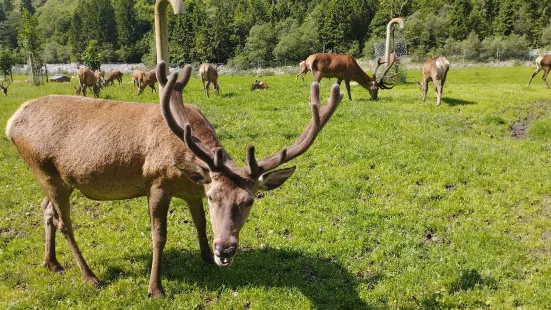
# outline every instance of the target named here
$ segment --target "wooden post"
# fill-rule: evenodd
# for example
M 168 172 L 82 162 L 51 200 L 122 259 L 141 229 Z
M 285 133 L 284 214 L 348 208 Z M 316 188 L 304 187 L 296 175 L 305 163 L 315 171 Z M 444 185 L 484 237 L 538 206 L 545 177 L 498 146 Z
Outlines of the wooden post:
M 174 14 L 179 15 L 184 14 L 184 5 L 183 0 L 156 0 L 155 9 L 155 36 L 157 59 L 157 63 L 164 60 L 169 66 L 168 41 L 167 18 L 166 14 L 166 10 L 169 3 L 170 3 L 173 9 Z M 162 93 L 162 88 L 159 84 L 159 95 L 163 94 Z

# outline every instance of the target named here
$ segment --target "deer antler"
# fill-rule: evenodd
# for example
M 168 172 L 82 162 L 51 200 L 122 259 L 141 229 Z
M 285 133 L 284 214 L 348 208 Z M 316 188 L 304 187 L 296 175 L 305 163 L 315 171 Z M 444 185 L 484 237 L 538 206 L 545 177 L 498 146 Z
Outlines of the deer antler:
M 324 106 L 320 106 L 319 95 L 319 84 L 315 81 L 311 86 L 310 102 L 312 110 L 312 119 L 310 123 L 305 129 L 301 135 L 292 146 L 288 148 L 284 148 L 278 153 L 269 156 L 257 162 L 254 156 L 255 149 L 253 145 L 249 146 L 247 152 L 247 160 L 249 172 L 254 179 L 263 173 L 273 169 L 280 165 L 293 159 L 302 154 L 311 146 L 318 134 L 328 121 L 336 109 L 343 98 L 344 94 L 340 92 L 340 87 L 337 85 L 333 85 L 328 103 Z
M 386 75 L 391 68 L 399 59 L 400 58 L 397 58 L 395 53 L 392 53 L 389 57 L 389 64 L 384 71 L 380 78 L 376 78 L 377 71 L 380 66 L 381 65 L 385 63 L 381 58 L 378 59 L 377 64 L 373 78 L 377 81 L 379 88 L 384 89 L 392 89 L 394 85 L 386 85 L 384 81 L 385 78 L 390 78 L 394 77 L 398 75 L 398 73 L 395 74 L 391 76 Z

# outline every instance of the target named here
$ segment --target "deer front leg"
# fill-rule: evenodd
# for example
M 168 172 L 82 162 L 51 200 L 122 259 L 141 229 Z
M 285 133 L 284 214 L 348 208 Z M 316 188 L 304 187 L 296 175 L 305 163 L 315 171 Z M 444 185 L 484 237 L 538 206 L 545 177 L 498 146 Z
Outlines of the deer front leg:
M 541 70 L 542 69 L 538 67 L 537 69 L 536 67 L 536 69 L 532 75 L 527 85 L 527 86 L 530 85 L 530 84 L 532 80 Z
M 50 271 L 60 273 L 64 271 L 64 270 L 60 263 L 56 260 L 55 246 L 56 228 L 59 224 L 59 216 L 55 210 L 53 205 L 46 196 L 41 204 L 41 206 L 44 212 L 45 240 L 45 252 L 43 264 L 44 267 L 48 267 Z
M 203 261 L 209 264 L 214 264 L 213 254 L 210 247 L 206 231 L 206 220 L 202 200 L 199 200 L 194 202 L 187 202 L 192 218 L 198 234 L 198 238 L 201 252 L 201 256 Z
M 164 296 L 164 290 L 163 290 L 160 278 L 160 268 L 162 259 L 162 255 L 167 239 L 167 216 L 169 204 L 172 197 L 157 185 L 153 185 L 148 196 L 148 200 L 150 215 L 152 236 L 153 250 L 151 272 L 149 285 L 148 296 L 159 297 Z
M 352 100 L 351 96 L 350 85 L 350 81 L 351 80 L 345 79 L 345 84 L 348 94 L 349 100 Z M 337 81 L 340 86 L 341 81 L 339 78 L 338 81 Z

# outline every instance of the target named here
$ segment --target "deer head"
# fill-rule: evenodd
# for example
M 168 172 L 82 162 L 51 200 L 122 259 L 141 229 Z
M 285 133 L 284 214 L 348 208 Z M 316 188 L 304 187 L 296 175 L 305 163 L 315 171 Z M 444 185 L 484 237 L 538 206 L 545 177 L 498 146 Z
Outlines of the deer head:
M 188 81 L 191 73 L 191 67 L 187 64 L 182 71 L 181 77 L 174 85 L 175 73 L 167 80 L 165 63 L 161 62 L 157 68 L 157 77 L 160 85 L 169 91 L 172 87 L 172 91 L 163 92 L 161 100 L 163 117 L 174 134 L 181 139 L 199 160 L 201 168 L 195 174 L 188 173 L 188 178 L 194 182 L 203 185 L 207 198 L 214 235 L 213 251 L 215 263 L 220 266 L 228 266 L 238 249 L 239 233 L 248 216 L 254 201 L 256 193 L 261 190 L 273 190 L 282 185 L 295 171 L 295 166 L 277 170 L 276 168 L 302 154 L 310 147 L 341 101 L 343 97 L 337 84 L 333 86 L 328 104 L 320 107 L 319 98 L 319 86 L 317 82 L 312 83 L 310 98 L 312 113 L 312 120 L 293 145 L 261 160 L 255 159 L 255 147 L 251 144 L 247 149 L 246 160 L 247 168 L 238 167 L 227 153 L 221 147 L 209 148 L 199 137 L 208 137 L 205 131 L 213 129 L 202 126 L 193 127 L 190 108 L 183 104 L 182 92 Z
M 387 85 L 384 81 L 385 78 L 391 78 L 397 75 L 397 74 L 390 76 L 385 76 L 391 68 L 399 59 L 394 52 L 389 57 L 389 63 L 386 67 L 384 71 L 378 79 L 377 72 L 379 67 L 383 64 L 385 64 L 381 56 L 377 61 L 377 66 L 372 77 L 372 81 L 369 86 L 368 90 L 373 100 L 378 100 L 378 89 L 392 89 L 394 85 Z
M 6 97 L 8 94 L 8 87 L 9 87 L 11 83 L 9 79 L 7 79 L 5 80 L 3 80 L 0 85 L 0 88 Z M 4 82 L 6 81 L 9 83 L 6 85 L 4 85 Z

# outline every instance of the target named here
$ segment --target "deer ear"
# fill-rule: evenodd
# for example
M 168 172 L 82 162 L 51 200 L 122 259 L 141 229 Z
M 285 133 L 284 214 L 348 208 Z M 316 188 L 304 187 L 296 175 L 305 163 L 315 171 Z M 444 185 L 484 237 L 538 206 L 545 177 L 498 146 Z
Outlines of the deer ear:
M 210 174 L 210 170 L 206 167 L 196 167 L 196 169 L 180 169 L 185 176 L 193 182 L 197 184 L 202 185 L 207 184 L 211 182 Z
M 294 172 L 297 166 L 292 167 L 273 171 L 262 174 L 258 180 L 259 184 L 259 189 L 267 191 L 275 189 L 282 185 Z

